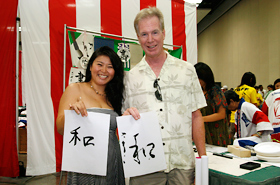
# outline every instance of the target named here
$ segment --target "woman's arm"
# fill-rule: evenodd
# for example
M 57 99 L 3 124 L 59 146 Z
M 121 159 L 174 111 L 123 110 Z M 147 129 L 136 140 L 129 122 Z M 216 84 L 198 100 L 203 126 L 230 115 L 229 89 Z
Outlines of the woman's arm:
M 223 119 L 225 119 L 226 115 L 226 108 L 221 105 L 220 106 L 217 113 L 211 114 L 212 115 L 203 116 L 204 123 L 205 122 L 213 122 Z
M 63 135 L 64 129 L 64 110 L 75 110 L 77 114 L 80 114 L 80 112 L 82 116 L 87 116 L 86 108 L 81 98 L 80 88 L 78 83 L 76 84 L 71 84 L 67 87 L 60 100 L 60 101 L 57 118 L 56 121 L 57 130 L 59 134 Z

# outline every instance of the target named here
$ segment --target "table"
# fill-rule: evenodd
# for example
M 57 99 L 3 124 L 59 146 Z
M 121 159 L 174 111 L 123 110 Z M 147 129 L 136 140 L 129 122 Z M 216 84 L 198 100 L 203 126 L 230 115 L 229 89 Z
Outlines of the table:
M 210 169 L 209 170 L 209 185 L 279 185 L 280 183 L 280 168 L 275 166 L 270 166 L 245 174 L 246 175 L 236 176 L 230 175 L 225 173 Z
M 213 155 L 212 153 L 215 152 L 221 153 L 227 151 L 227 147 L 218 147 L 211 145 L 206 145 L 207 155 L 209 159 L 208 165 L 209 167 L 209 185 L 280 185 L 280 168 L 261 161 L 253 161 L 260 163 L 261 167 L 254 170 L 247 170 L 239 168 L 240 164 L 246 163 L 250 159 L 244 159 L 236 157 L 237 158 L 230 159 Z

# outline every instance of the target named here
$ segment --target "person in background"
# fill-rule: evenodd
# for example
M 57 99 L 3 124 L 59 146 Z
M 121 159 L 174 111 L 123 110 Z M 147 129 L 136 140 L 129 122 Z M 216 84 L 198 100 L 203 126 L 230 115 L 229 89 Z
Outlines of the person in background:
M 264 99 L 266 99 L 268 95 L 272 92 L 273 92 L 274 88 L 275 87 L 271 84 L 270 83 L 267 87 L 268 90 L 264 97 Z
M 271 139 L 274 139 L 280 141 L 280 78 L 275 80 L 274 84 L 277 89 L 269 94 L 265 100 L 263 105 L 262 107 L 262 111 L 267 115 L 269 119 L 272 124 L 274 131 L 272 135 L 271 133 Z
M 227 85 L 225 85 L 221 88 L 223 92 L 227 91 L 228 89 Z
M 247 72 L 242 76 L 241 83 L 235 90 L 235 91 L 239 96 L 241 98 L 245 98 L 243 99 L 247 102 L 249 102 L 257 106 L 257 100 L 256 96 L 257 94 L 255 89 L 254 88 L 254 87 L 256 83 L 256 78 L 254 74 L 250 72 Z
M 279 89 L 280 89 L 280 78 L 279 78 L 275 80 L 274 83 L 274 90 Z
M 255 86 L 254 88 L 255 88 L 257 94 L 256 98 L 257 96 L 257 106 L 260 110 L 263 102 L 263 98 L 261 94 L 257 92 L 259 92 L 259 86 Z
M 155 184 L 160 185 L 186 185 L 194 183 L 195 160 L 193 150 L 193 141 L 195 143 L 199 156 L 206 155 L 205 142 L 205 134 L 203 120 L 199 109 L 207 105 L 194 68 L 192 64 L 174 57 L 163 49 L 163 45 L 165 37 L 164 20 L 162 12 L 157 7 L 150 7 L 141 10 L 136 16 L 134 22 L 134 27 L 140 44 L 145 53 L 145 55 L 140 62 L 125 75 L 125 93 L 124 110 L 129 107 L 136 107 L 141 112 L 155 111 L 158 116 L 163 143 L 167 169 L 166 170 L 136 177 L 130 178 L 130 185 L 137 185 L 141 184 L 150 185 Z
M 266 94 L 266 90 L 262 88 L 264 87 L 261 85 L 259 85 L 259 89 L 258 93 L 260 93 L 264 99 L 264 95 Z
M 238 94 L 240 99 L 242 98 L 247 102 L 254 104 L 256 107 L 257 105 L 257 93 L 254 87 L 256 83 L 256 78 L 254 74 L 250 72 L 247 72 L 243 74 L 240 85 L 236 88 L 235 89 L 234 91 Z M 235 122 L 235 118 L 234 120 L 235 115 L 235 111 L 232 111 L 231 116 L 231 118 L 230 122 L 233 123 Z
M 237 92 L 231 91 L 226 91 L 225 94 L 228 106 L 228 109 L 232 111 L 236 111 L 235 118 L 237 138 L 242 138 L 247 137 L 254 136 L 262 138 L 262 141 L 270 141 L 270 135 L 273 131 L 272 125 L 269 120 L 267 116 L 259 109 L 254 105 L 251 103 L 245 101 L 244 98 L 240 98 L 238 94 L 235 93 Z
M 204 63 L 200 62 L 194 65 L 197 74 L 207 103 L 207 107 L 200 109 L 203 117 L 204 122 L 205 130 L 206 143 L 213 145 L 222 146 L 226 146 L 230 144 L 230 140 L 228 130 L 228 123 L 226 115 L 226 111 L 227 105 L 225 96 L 221 89 L 215 83 L 214 76 L 212 71 L 210 67 Z
M 89 112 L 94 112 L 108 114 L 110 115 L 110 127 L 107 164 L 107 176 L 102 176 L 92 175 L 72 172 L 68 172 L 67 179 L 67 184 L 83 184 L 124 185 L 125 181 L 122 162 L 120 149 L 116 133 L 117 124 L 116 119 L 117 116 L 121 115 L 121 110 L 123 98 L 123 93 L 124 87 L 123 80 L 124 74 L 123 65 L 117 54 L 108 46 L 104 46 L 95 51 L 89 61 L 86 71 L 86 78 L 85 82 L 77 83 L 73 83 L 68 86 L 62 96 L 60 101 L 57 119 L 56 118 L 57 129 L 59 133 L 63 135 L 64 129 L 64 110 L 74 110 L 82 116 L 87 116 Z M 136 109 L 130 108 L 125 111 L 124 115 L 132 114 L 137 120 L 140 116 Z

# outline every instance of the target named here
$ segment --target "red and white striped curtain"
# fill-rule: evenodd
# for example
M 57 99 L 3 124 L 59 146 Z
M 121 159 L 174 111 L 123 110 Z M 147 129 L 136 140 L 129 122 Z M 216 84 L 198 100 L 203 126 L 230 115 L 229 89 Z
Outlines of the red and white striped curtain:
M 113 34 L 137 39 L 132 22 L 140 9 L 150 6 L 156 6 L 163 12 L 165 20 L 166 38 L 164 43 L 183 46 L 183 58 L 193 64 L 197 62 L 196 9 L 195 5 L 185 3 L 183 0 L 19 0 L 19 7 L 21 19 L 22 35 L 23 85 L 24 85 L 28 116 L 27 155 L 27 175 L 38 175 L 55 172 L 60 170 L 62 151 L 62 137 L 57 134 L 55 124 L 59 101 L 63 91 L 63 67 L 64 23 L 68 26 L 80 28 L 93 31 Z M 70 72 L 71 60 L 69 46 L 67 40 L 66 71 Z M 68 73 L 65 78 L 68 79 L 69 75 Z

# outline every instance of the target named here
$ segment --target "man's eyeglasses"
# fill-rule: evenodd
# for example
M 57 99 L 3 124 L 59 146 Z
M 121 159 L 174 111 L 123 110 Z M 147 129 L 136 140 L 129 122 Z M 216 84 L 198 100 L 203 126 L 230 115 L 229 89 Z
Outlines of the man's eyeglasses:
M 156 79 L 154 82 L 153 87 L 154 85 L 154 88 L 158 89 L 155 91 L 155 95 L 158 100 L 162 101 L 162 96 L 160 86 L 158 84 L 159 79 Z

